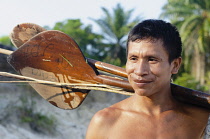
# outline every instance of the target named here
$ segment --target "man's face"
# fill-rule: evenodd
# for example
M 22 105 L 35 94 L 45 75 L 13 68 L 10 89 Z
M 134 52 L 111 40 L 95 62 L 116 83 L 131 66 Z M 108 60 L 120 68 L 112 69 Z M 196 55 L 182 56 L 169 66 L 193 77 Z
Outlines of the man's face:
M 161 40 L 154 41 L 144 40 L 136 40 L 138 41 L 128 43 L 128 54 L 126 66 L 126 71 L 128 74 L 128 79 L 136 94 L 143 96 L 150 96 L 158 92 L 164 91 L 165 88 L 169 87 L 170 83 L 171 75 L 177 73 L 181 62 L 181 58 L 179 58 L 175 60 L 170 64 L 168 59 L 169 59 L 168 55 L 163 46 L 163 44 Z

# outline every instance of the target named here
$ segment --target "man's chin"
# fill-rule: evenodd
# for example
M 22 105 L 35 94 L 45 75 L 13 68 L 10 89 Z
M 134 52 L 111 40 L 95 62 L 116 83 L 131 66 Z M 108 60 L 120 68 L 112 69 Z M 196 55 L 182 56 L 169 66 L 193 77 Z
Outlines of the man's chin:
M 152 92 L 148 90 L 144 89 L 137 89 L 135 90 L 135 94 L 137 94 L 139 96 L 148 96 L 148 97 L 152 95 Z

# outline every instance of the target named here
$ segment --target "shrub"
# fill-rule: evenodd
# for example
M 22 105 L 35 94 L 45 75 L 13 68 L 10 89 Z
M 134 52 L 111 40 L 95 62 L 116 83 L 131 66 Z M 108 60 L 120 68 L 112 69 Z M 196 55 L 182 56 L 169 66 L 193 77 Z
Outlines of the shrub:
M 205 92 L 203 91 L 207 91 L 207 88 L 204 86 L 200 85 L 200 83 L 193 78 L 190 74 L 186 73 L 183 73 L 181 76 L 177 77 L 175 81 L 173 83 L 177 84 L 178 85 L 186 87 L 192 89 L 201 91 Z
M 56 119 L 52 116 L 48 116 L 43 114 L 39 112 L 36 112 L 34 111 L 35 101 L 28 99 L 28 97 L 24 96 L 20 98 L 22 105 L 18 107 L 18 111 L 20 119 L 20 121 L 24 123 L 28 123 L 31 129 L 36 132 L 41 133 L 54 133 L 56 126 Z

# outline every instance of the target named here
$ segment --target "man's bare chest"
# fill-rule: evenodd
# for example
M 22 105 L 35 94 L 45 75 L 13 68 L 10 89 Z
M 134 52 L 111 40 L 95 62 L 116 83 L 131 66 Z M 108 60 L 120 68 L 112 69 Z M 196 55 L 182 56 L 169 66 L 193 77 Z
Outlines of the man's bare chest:
M 173 139 L 179 138 L 179 139 L 183 138 L 187 139 L 188 138 L 195 138 L 195 139 L 200 137 L 203 131 L 205 126 L 203 126 L 195 121 L 194 122 L 192 118 L 181 115 L 168 115 L 157 118 L 158 117 L 147 116 L 135 115 L 137 116 L 132 115 L 130 116 L 121 116 L 118 120 L 118 121 L 113 124 L 113 127 L 110 132 L 110 137 L 117 139 L 119 138 L 124 139 L 130 138 L 135 139 L 135 138 L 139 139 L 143 139 L 147 138 L 149 139 L 168 138 Z

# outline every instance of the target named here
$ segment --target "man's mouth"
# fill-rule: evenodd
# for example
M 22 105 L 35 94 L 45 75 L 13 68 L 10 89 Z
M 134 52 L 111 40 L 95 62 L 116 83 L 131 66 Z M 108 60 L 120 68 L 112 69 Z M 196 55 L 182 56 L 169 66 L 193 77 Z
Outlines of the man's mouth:
M 148 80 L 134 80 L 134 82 L 139 83 L 149 83 L 153 81 Z
M 151 80 L 140 80 L 134 79 L 136 80 L 133 80 L 136 85 L 140 87 L 142 87 L 152 82 Z

